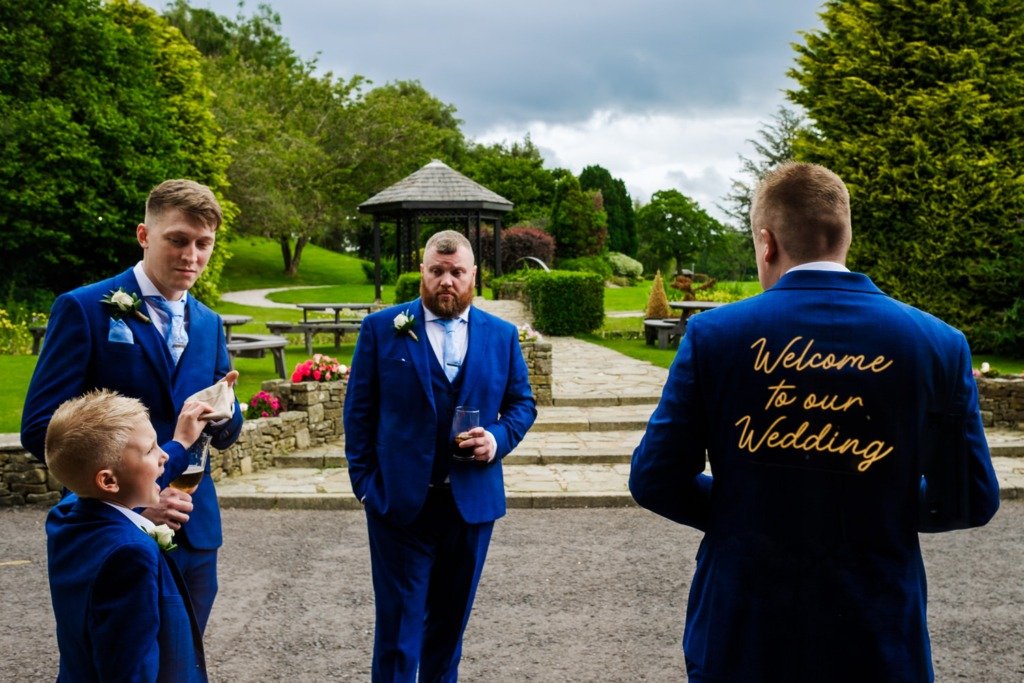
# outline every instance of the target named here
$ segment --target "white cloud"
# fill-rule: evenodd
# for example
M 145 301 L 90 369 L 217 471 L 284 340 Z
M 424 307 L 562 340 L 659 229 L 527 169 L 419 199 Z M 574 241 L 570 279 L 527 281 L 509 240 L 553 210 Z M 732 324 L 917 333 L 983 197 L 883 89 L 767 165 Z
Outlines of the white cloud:
M 764 121 L 748 113 L 726 112 L 704 112 L 692 115 L 664 114 L 639 114 L 601 110 L 582 121 L 552 124 L 536 120 L 519 126 L 502 125 L 489 129 L 475 139 L 482 143 L 509 142 L 522 139 L 527 133 L 544 156 L 547 166 L 567 168 L 577 175 L 587 165 L 600 164 L 614 176 L 623 180 L 632 197 L 646 203 L 654 192 L 665 189 L 676 189 L 693 199 L 712 215 L 724 221 L 725 215 L 715 206 L 729 190 L 731 179 L 740 176 L 739 154 L 752 155 L 748 140 L 755 138 Z

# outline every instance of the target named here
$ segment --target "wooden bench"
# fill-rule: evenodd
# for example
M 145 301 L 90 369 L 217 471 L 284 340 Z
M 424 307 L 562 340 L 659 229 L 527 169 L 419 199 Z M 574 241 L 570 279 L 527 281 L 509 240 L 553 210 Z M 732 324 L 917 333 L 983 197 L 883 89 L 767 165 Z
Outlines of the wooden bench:
M 644 319 L 645 333 L 645 340 L 648 346 L 656 344 L 659 349 L 665 349 L 677 345 L 679 340 L 685 332 L 686 322 L 681 318 L 673 319 Z
M 312 355 L 312 340 L 314 335 L 320 333 L 333 333 L 335 349 L 339 348 L 341 339 L 346 332 L 358 332 L 361 326 L 361 320 L 355 319 L 336 322 L 328 320 L 301 322 L 291 322 L 273 321 L 265 323 L 271 334 L 278 335 L 292 333 L 300 333 L 304 335 L 305 341 L 305 347 L 307 355 Z
M 285 348 L 288 342 L 284 336 L 272 335 L 234 334 L 232 341 L 227 343 L 227 348 L 233 364 L 233 358 L 236 356 L 248 358 L 263 358 L 268 350 L 274 355 L 275 369 L 281 379 L 288 379 L 285 357 Z
M 33 339 L 32 344 L 32 354 L 37 356 L 40 350 L 42 341 L 46 333 L 47 327 L 46 325 L 36 325 L 28 327 Z

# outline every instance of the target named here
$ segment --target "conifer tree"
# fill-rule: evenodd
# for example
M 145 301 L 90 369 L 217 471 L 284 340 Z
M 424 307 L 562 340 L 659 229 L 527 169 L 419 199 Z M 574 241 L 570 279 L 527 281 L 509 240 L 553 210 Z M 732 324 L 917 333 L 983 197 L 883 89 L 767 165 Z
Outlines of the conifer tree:
M 887 292 L 962 327 L 975 349 L 1010 351 L 1024 341 L 1024 103 L 1024 0 L 947 1 L 913 0 L 834 0 L 825 4 L 822 30 L 805 33 L 805 43 L 797 46 L 797 65 L 790 73 L 800 86 L 788 95 L 805 109 L 813 126 L 794 141 L 800 159 L 818 162 L 836 171 L 848 184 L 852 198 L 854 236 L 850 265 L 869 274 Z

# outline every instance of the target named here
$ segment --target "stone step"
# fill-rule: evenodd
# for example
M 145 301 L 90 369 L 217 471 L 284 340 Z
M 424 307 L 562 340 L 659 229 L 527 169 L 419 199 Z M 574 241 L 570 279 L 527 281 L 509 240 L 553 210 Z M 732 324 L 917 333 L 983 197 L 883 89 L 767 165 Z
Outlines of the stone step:
M 604 415 L 604 409 L 569 410 L 554 408 L 544 408 L 539 411 L 538 423 L 505 459 L 505 466 L 530 465 L 616 464 L 629 463 L 632 453 L 642 438 L 647 419 L 618 413 Z M 344 440 L 337 443 L 275 457 L 275 466 L 285 468 L 345 468 Z M 992 457 L 1024 459 L 1024 432 L 1005 430 L 990 430 L 986 433 Z M 556 424 L 577 427 L 557 429 Z
M 628 491 L 629 465 L 625 463 L 613 464 L 557 464 L 511 465 L 504 468 L 505 491 L 509 508 L 619 507 L 635 505 Z M 221 479 L 217 484 L 218 497 L 223 507 L 263 509 L 357 509 L 361 507 L 352 492 L 347 470 L 343 468 L 272 468 L 252 474 Z M 1003 500 L 1024 498 L 1024 468 L 1019 458 L 997 457 L 993 460 Z

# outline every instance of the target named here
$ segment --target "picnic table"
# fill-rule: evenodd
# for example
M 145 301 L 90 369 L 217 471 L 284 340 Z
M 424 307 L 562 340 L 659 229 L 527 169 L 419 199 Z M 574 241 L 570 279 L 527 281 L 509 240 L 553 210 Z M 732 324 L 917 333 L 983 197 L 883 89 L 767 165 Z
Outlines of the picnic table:
M 226 341 L 229 342 L 232 340 L 232 328 L 236 326 L 243 325 L 253 320 L 252 316 L 229 314 L 222 314 L 221 316 L 225 332 Z
M 281 379 L 288 379 L 286 366 L 285 353 L 287 342 L 285 337 L 274 335 L 238 334 L 231 341 L 226 342 L 232 369 L 234 368 L 234 360 L 235 356 L 250 358 L 262 358 L 268 350 L 274 355 L 275 369 Z
M 301 303 L 295 305 L 303 311 L 303 318 L 301 322 L 272 321 L 266 323 L 268 330 L 273 334 L 299 333 L 304 335 L 306 354 L 312 354 L 312 341 L 315 334 L 322 333 L 333 333 L 335 349 L 340 348 L 340 342 L 346 332 L 359 331 L 362 319 L 359 315 L 360 311 L 368 312 L 380 307 L 377 303 Z M 308 314 L 312 312 L 333 312 L 335 319 L 310 319 Z M 350 311 L 355 315 L 342 317 L 342 311 Z
M 725 302 L 690 300 L 669 302 L 670 308 L 681 311 L 678 318 L 650 319 L 644 321 L 645 331 L 645 340 L 648 345 L 656 345 L 660 349 L 666 349 L 671 345 L 676 345 L 685 332 L 686 322 L 691 315 L 700 311 L 716 308 Z
M 379 304 L 369 303 L 300 303 L 295 305 L 303 310 L 303 323 L 309 322 L 308 315 L 310 311 L 334 312 L 334 323 L 340 322 L 342 311 L 350 311 L 357 315 L 359 311 L 364 311 L 368 312 L 381 307 Z

